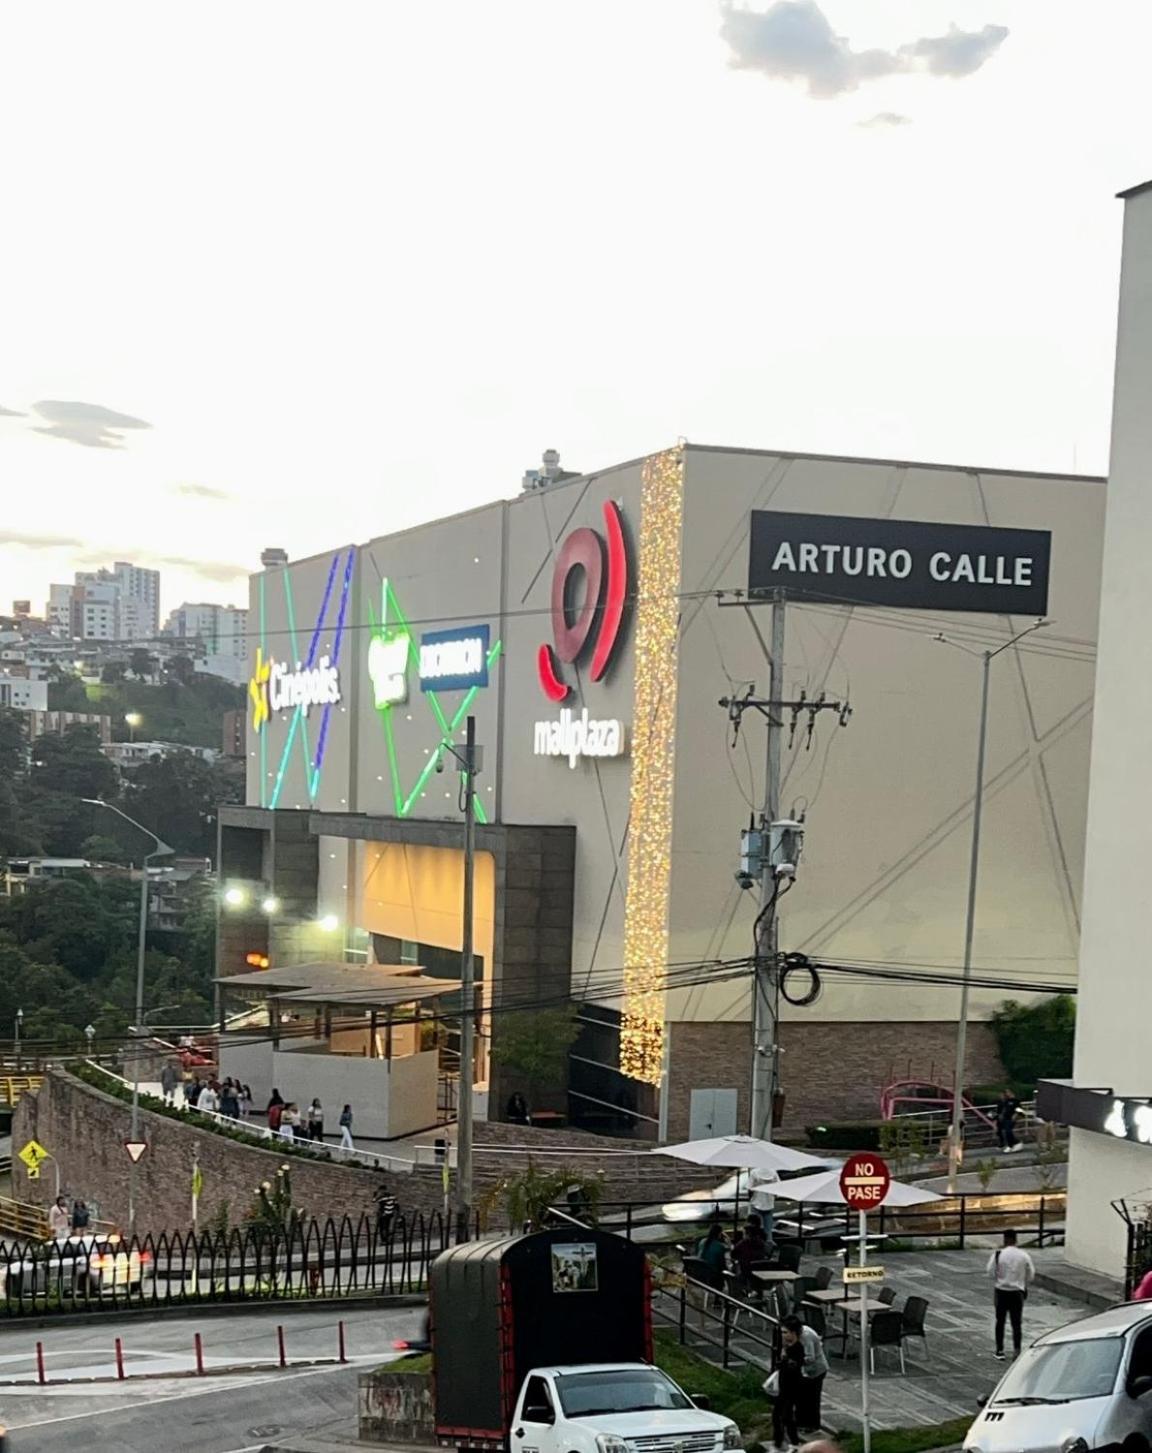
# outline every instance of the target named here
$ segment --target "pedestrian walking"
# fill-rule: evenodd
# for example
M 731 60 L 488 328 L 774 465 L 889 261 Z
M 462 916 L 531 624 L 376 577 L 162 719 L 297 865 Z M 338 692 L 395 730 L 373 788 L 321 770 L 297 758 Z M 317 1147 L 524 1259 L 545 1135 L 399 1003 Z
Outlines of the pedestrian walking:
M 1152 1300 L 1152 1264 L 1149 1264 L 1145 1269 L 1141 1279 L 1132 1293 L 1131 1300 L 1137 1301 Z
M 345 1104 L 339 1118 L 339 1124 L 341 1132 L 341 1148 L 352 1150 L 354 1146 L 352 1134 L 353 1112 L 350 1104 Z
M 779 1180 L 778 1172 L 770 1169 L 754 1169 L 749 1172 L 748 1182 L 750 1205 L 760 1220 L 766 1242 L 771 1249 L 773 1243 L 773 1231 L 775 1200 L 772 1188 Z
M 219 1100 L 219 1110 L 221 1114 L 229 1118 L 235 1119 L 239 1118 L 239 1086 L 229 1078 L 222 1087 Z
M 65 1196 L 61 1195 L 57 1197 L 49 1212 L 49 1219 L 51 1234 L 54 1239 L 58 1240 L 66 1238 L 69 1232 L 71 1224 L 71 1217 Z
M 797 1419 L 800 1430 L 817 1431 L 822 1425 L 822 1391 L 829 1366 L 820 1336 L 796 1315 L 790 1315 L 781 1322 L 782 1345 L 786 1347 L 797 1344 L 802 1348 L 802 1381 L 800 1386 L 797 1413 Z
M 377 1233 L 380 1238 L 386 1240 L 390 1238 L 398 1209 L 398 1203 L 396 1197 L 391 1193 L 386 1185 L 381 1185 L 375 1193 Z
M 799 1442 L 798 1412 L 802 1395 L 804 1351 L 800 1341 L 783 1344 L 781 1361 L 776 1373 L 776 1384 L 773 1408 L 773 1440 L 775 1448 L 780 1453 L 796 1448 Z
M 307 1110 L 307 1125 L 308 1137 L 313 1141 L 322 1143 L 324 1139 L 324 1112 L 319 1098 L 314 1098 Z
M 176 1088 L 181 1082 L 181 1075 L 170 1061 L 166 1061 L 162 1067 L 160 1077 L 163 1099 L 166 1104 L 174 1105 Z
M 74 1233 L 81 1233 L 89 1230 L 91 1215 L 85 1201 L 79 1198 L 74 1202 L 71 1220 L 71 1228 Z
M 242 1120 L 247 1120 L 250 1118 L 253 1106 L 253 1097 L 251 1088 L 245 1083 L 241 1088 L 239 1098 L 239 1115 Z
M 301 1129 L 301 1115 L 295 1102 L 288 1102 L 284 1107 L 279 1130 L 280 1136 L 287 1140 L 294 1140 Z
M 199 1108 L 199 1101 L 202 1095 L 204 1087 L 203 1084 L 198 1077 L 193 1077 L 192 1084 L 185 1090 L 185 1099 L 186 1105 L 194 1109 Z
M 986 1270 L 993 1281 L 995 1318 L 995 1355 L 998 1360 L 1005 1360 L 1004 1344 L 1005 1322 L 1010 1322 L 1015 1356 L 1019 1356 L 1022 1344 L 1022 1316 L 1028 1288 L 1035 1276 L 1035 1269 L 1030 1255 L 1017 1246 L 1017 1233 L 1010 1229 L 1003 1233 L 1004 1245 L 990 1257 Z
M 1019 1102 L 1009 1089 L 1004 1089 L 998 1098 L 995 1110 L 995 1114 L 998 1142 L 1003 1153 L 1012 1153 L 1019 1148 L 1014 1123 L 1019 1107 Z
M 280 1132 L 285 1104 L 278 1089 L 274 1088 L 267 1107 L 267 1122 L 269 1130 L 275 1133 Z
M 523 1094 L 517 1091 L 510 1096 L 506 1106 L 506 1118 L 509 1123 L 523 1125 L 529 1125 L 529 1114 L 527 1102 Z
M 197 1101 L 196 1107 L 201 1113 L 210 1114 L 215 1114 L 219 1110 L 220 1099 L 215 1085 L 210 1081 L 202 1090 Z

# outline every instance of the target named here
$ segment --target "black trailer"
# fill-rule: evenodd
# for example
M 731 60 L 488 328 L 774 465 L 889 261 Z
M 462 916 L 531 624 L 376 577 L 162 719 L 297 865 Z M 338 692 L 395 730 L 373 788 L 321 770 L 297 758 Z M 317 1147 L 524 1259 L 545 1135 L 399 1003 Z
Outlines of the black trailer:
M 456 1446 L 504 1444 L 521 1385 L 531 1368 L 589 1363 L 652 1361 L 651 1282 L 644 1250 L 621 1237 L 597 1231 L 571 1228 L 462 1244 L 445 1251 L 432 1263 L 430 1293 L 436 1431 L 440 1443 Z

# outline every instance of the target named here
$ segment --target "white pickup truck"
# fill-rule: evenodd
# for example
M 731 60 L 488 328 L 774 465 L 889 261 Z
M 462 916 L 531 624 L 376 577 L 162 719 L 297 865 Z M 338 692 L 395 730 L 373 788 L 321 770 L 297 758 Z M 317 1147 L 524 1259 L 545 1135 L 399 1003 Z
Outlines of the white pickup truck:
M 658 1368 L 639 1362 L 533 1368 L 524 1380 L 510 1425 L 509 1453 L 718 1453 L 743 1447 L 737 1424 L 704 1408 Z

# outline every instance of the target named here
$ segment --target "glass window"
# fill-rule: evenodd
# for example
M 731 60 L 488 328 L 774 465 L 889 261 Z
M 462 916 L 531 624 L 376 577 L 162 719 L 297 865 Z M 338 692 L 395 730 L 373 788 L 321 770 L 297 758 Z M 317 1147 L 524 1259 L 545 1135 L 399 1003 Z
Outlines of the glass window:
M 558 1392 L 565 1414 L 572 1417 L 587 1416 L 604 1413 L 622 1413 L 639 1411 L 685 1409 L 694 1406 L 674 1382 L 657 1369 L 641 1367 L 619 1371 L 562 1375 L 558 1381 Z
M 1111 1395 L 1114 1390 L 1124 1344 L 1120 1336 L 1055 1343 L 1029 1349 L 1017 1361 L 998 1390 L 993 1405 L 1021 1401 L 1065 1401 Z

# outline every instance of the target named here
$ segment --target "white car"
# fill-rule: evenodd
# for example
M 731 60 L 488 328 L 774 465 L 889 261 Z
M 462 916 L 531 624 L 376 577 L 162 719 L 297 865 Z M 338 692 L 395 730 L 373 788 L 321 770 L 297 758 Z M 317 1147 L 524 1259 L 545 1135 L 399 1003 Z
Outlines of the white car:
M 510 1453 L 721 1453 L 743 1447 L 740 1430 L 731 1420 L 701 1408 L 662 1371 L 643 1362 L 536 1368 L 525 1379 L 511 1424 Z
M 1152 1445 L 1152 1303 L 1140 1302 L 1121 1305 L 1043 1335 L 1012 1365 L 986 1403 L 964 1440 L 965 1453 L 1085 1453 L 1107 1447 L 1129 1453 L 1147 1453 Z
M 66 1295 L 95 1296 L 137 1293 L 153 1272 L 151 1253 L 134 1248 L 128 1249 L 118 1235 L 85 1233 L 40 1243 L 30 1243 L 7 1258 L 0 1266 L 4 1281 L 0 1294 L 12 1297 L 43 1295 L 52 1290 L 63 1289 Z

